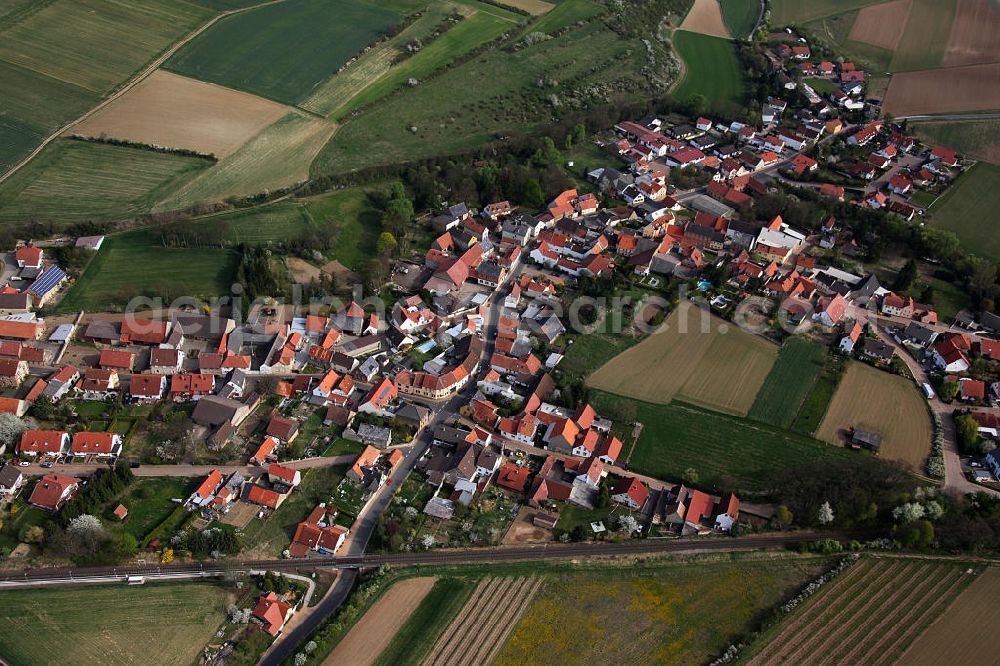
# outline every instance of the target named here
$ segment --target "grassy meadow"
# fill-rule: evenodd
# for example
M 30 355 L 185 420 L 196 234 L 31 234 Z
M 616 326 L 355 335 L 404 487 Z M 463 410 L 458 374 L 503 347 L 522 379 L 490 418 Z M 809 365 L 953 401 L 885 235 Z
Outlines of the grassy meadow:
M 684 75 L 671 93 L 676 100 L 684 102 L 697 95 L 704 96 L 711 108 L 725 110 L 739 107 L 744 103 L 745 90 L 741 73 L 742 69 L 731 41 L 716 37 L 678 29 L 673 36 L 673 45 L 684 64 Z
M 155 202 L 199 172 L 212 164 L 208 159 L 161 153 L 141 149 L 63 139 L 51 143 L 32 161 L 0 185 L 0 221 L 22 221 L 30 219 L 60 223 L 69 223 L 87 220 L 107 220 L 124 219 L 149 212 Z
M 737 39 L 742 39 L 748 36 L 754 28 L 761 9 L 760 0 L 721 0 L 720 4 L 724 21 L 730 33 Z
M 73 587 L 3 591 L 0 598 L 0 652 L 10 663 L 27 665 L 61 663 L 73 664 L 96 663 L 111 665 L 149 663 L 151 646 L 155 646 L 157 663 L 184 666 L 195 662 L 216 631 L 226 620 L 225 609 L 232 595 L 222 587 L 210 582 L 152 583 L 140 587 L 114 586 Z
M 777 470 L 793 465 L 859 455 L 803 435 L 737 417 L 724 415 L 681 403 L 661 405 L 627 399 L 607 393 L 591 391 L 591 402 L 598 411 L 614 417 L 625 409 L 623 402 L 634 404 L 635 419 L 643 424 L 641 436 L 629 462 L 631 469 L 660 479 L 679 481 L 688 469 L 696 469 L 700 487 L 752 491 L 763 489 L 769 475 Z
M 995 212 L 1000 206 L 1000 166 L 980 162 L 964 173 L 934 205 L 929 212 L 934 225 L 958 234 L 964 247 L 970 252 L 993 259 L 1000 259 L 1000 233 Z
M 164 247 L 155 228 L 146 228 L 108 236 L 101 250 L 97 253 L 56 308 L 62 312 L 73 312 L 81 310 L 106 311 L 111 303 L 122 305 L 131 298 L 142 295 L 174 297 L 184 295 L 207 297 L 229 294 L 239 257 L 235 250 L 220 248 L 180 248 Z
M 400 19 L 401 13 L 364 0 L 340 0 L 332 16 L 330 4 L 324 0 L 286 0 L 223 19 L 175 54 L 166 64 L 166 68 L 181 74 L 258 94 L 268 98 L 288 103 L 298 102 Z

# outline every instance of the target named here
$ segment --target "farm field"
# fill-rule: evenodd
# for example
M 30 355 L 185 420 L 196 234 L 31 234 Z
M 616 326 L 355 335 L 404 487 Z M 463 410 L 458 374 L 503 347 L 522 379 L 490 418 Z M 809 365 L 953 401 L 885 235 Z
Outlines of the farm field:
M 819 344 L 801 337 L 792 337 L 786 341 L 779 351 L 777 359 L 761 388 L 749 412 L 749 417 L 782 428 L 790 427 L 807 396 L 812 389 L 822 369 L 826 348 Z
M 754 403 L 755 396 L 759 393 L 778 356 L 778 348 L 772 343 L 758 336 L 746 334 L 733 327 L 732 333 L 717 335 L 694 370 L 677 395 L 679 400 L 724 413 L 745 416 Z
M 795 24 L 800 24 L 882 2 L 883 0 L 774 0 L 770 3 L 771 17 L 771 25 L 777 27 Z
M 765 634 L 755 645 L 757 652 L 747 663 L 753 666 L 783 663 L 815 663 L 820 660 L 838 663 L 892 664 L 902 652 L 948 605 L 975 577 L 966 573 L 967 564 L 884 558 L 864 558 L 810 598 L 773 630 Z
M 666 404 L 678 396 L 717 409 L 746 414 L 776 357 L 776 348 L 765 340 L 747 333 L 715 317 L 703 320 L 702 312 L 694 307 L 682 307 L 670 314 L 662 328 L 607 362 L 591 374 L 587 382 L 593 388 L 650 402 Z M 735 381 L 732 375 L 733 365 L 740 365 Z M 708 323 L 709 331 L 702 330 L 703 321 Z M 726 332 L 719 332 L 724 325 Z
M 279 3 L 255 9 L 221 20 L 177 52 L 165 65 L 170 70 L 192 77 L 255 93 L 268 98 L 288 103 L 298 102 L 402 17 L 399 12 L 364 0 L 340 0 L 335 9 L 325 0 L 286 0 Z
M 979 255 L 995 259 L 1000 258 L 1000 235 L 997 231 L 994 213 L 1000 205 L 1000 166 L 980 162 L 960 176 L 956 183 L 931 207 L 932 221 L 935 225 L 958 234 L 964 246 Z
M 680 26 L 680 30 L 727 39 L 731 39 L 732 35 L 723 17 L 723 12 L 719 0 L 695 0 Z
M 629 462 L 631 470 L 666 480 L 681 480 L 689 468 L 697 470 L 700 486 L 718 489 L 758 490 L 765 486 L 767 478 L 778 469 L 805 463 L 854 456 L 859 454 L 840 448 L 831 446 L 810 437 L 737 417 L 724 415 L 679 403 L 660 405 L 623 398 L 604 392 L 592 392 L 590 398 L 596 410 L 614 417 L 627 411 L 629 419 L 643 423 L 641 436 Z
M 957 0 L 912 0 L 912 5 L 908 13 L 902 38 L 894 50 L 894 54 L 889 71 L 900 72 L 930 69 L 941 66 L 951 33 L 951 29 L 955 14 Z
M 126 79 L 154 57 L 211 16 L 213 11 L 182 0 L 135 0 L 125 3 L 108 0 L 58 0 L 51 3 L 38 3 L 37 8 L 4 32 L 0 44 L 0 59 L 98 94 L 104 94 Z
M 548 34 L 554 31 L 581 21 L 589 19 L 606 11 L 605 7 L 592 0 L 563 0 L 539 20 L 532 24 L 531 31 L 544 32 Z
M 148 664 L 150 647 L 155 645 L 158 663 L 185 666 L 195 662 L 220 625 L 226 621 L 225 609 L 232 595 L 223 588 L 211 583 L 150 583 L 141 587 L 111 586 L 78 587 L 4 591 L 0 618 L 0 653 L 12 663 L 27 665 L 61 663 Z
M 32 161 L 0 185 L 0 221 L 18 221 L 29 219 L 58 223 L 69 223 L 86 220 L 103 220 L 124 219 L 148 212 L 156 201 L 212 163 L 207 159 L 66 139 L 51 143 Z
M 965 666 L 986 666 L 995 662 L 997 652 L 1000 648 L 1000 638 L 993 632 L 981 632 L 979 619 L 992 612 L 997 596 L 1000 592 L 1000 568 L 990 567 L 968 586 L 935 622 L 915 640 L 897 662 L 901 666 L 930 666 L 947 662 L 961 663 Z
M 409 616 L 384 649 L 378 652 L 373 651 L 372 657 L 377 657 L 375 664 L 387 666 L 419 665 L 432 646 L 438 635 L 442 633 L 452 618 L 459 612 L 474 589 L 475 583 L 471 578 L 444 577 L 438 579 L 433 587 Z
M 367 611 L 338 644 L 324 662 L 338 664 L 344 663 L 360 666 L 368 666 L 373 663 L 407 622 L 411 615 L 421 604 L 437 583 L 437 577 L 425 576 L 401 580 L 393 584 Z
M 885 97 L 884 106 L 886 110 L 898 116 L 916 114 L 943 113 L 1000 109 L 1000 86 L 995 84 L 1000 78 L 1000 63 L 948 68 L 897 73 L 892 77 Z
M 882 3 L 858 10 L 848 11 L 823 17 L 802 25 L 809 33 L 829 42 L 836 52 L 853 61 L 859 66 L 870 72 L 888 72 L 894 51 L 854 39 L 853 35 L 855 27 L 861 24 L 859 17 L 862 11 L 881 11 Z M 905 25 L 905 17 L 901 17 L 898 27 L 865 26 L 863 34 L 873 39 L 886 39 L 885 34 L 898 30 L 901 35 Z
M 4 93 L 0 100 L 0 173 L 11 167 L 38 145 L 43 138 L 72 118 L 76 117 L 95 105 L 99 98 L 97 94 L 80 87 L 37 73 L 20 66 L 0 60 L 0 88 Z
M 740 107 L 744 101 L 744 86 L 740 66 L 733 44 L 727 40 L 682 30 L 674 31 L 673 45 L 684 64 L 684 75 L 673 91 L 672 96 L 679 101 L 686 101 L 697 95 L 704 96 L 711 108 L 726 110 Z
M 594 21 L 557 37 L 516 51 L 493 49 L 384 101 L 367 112 L 343 125 L 318 155 L 311 168 L 312 175 L 347 172 L 355 168 L 456 152 L 480 146 L 501 131 L 529 128 L 544 118 L 550 97 L 596 84 L 609 90 L 632 89 L 639 91 L 648 85 L 638 73 L 645 58 L 633 41 L 625 41 L 599 21 Z M 542 90 L 537 87 L 538 79 L 560 71 L 559 84 Z M 463 90 L 463 95 L 455 95 L 454 90 Z M 480 85 L 489 79 L 491 86 Z
M 556 5 L 542 0 L 504 0 L 498 4 L 526 11 L 532 15 L 541 15 L 551 10 Z
M 214 155 L 221 159 L 232 153 L 256 134 L 288 113 L 288 107 L 250 94 L 163 71 L 157 70 L 125 94 L 66 132 L 91 137 L 107 137 L 154 145 L 191 150 Z
M 318 114 L 332 117 L 339 115 L 338 111 L 363 90 L 377 81 L 394 67 L 401 66 L 395 63 L 396 58 L 403 54 L 406 45 L 414 40 L 425 43 L 448 16 L 455 11 L 469 16 L 475 10 L 448 2 L 439 2 L 428 6 L 421 16 L 397 35 L 373 46 L 340 71 L 317 86 L 310 96 L 300 103 L 301 107 Z
M 945 145 L 956 149 L 959 153 L 989 162 L 1000 166 L 1000 120 L 974 120 L 972 121 L 955 121 L 911 123 L 910 128 L 922 140 L 935 144 Z
M 542 584 L 540 577 L 510 577 L 483 578 L 458 614 L 438 637 L 424 662 L 425 666 L 458 666 L 475 663 L 492 663 L 509 634 L 526 610 Z
M 905 30 L 908 16 L 914 0 L 894 0 L 882 4 L 866 6 L 859 11 L 849 36 L 851 40 L 861 42 L 892 51 L 897 48 Z
M 97 253 L 57 307 L 59 312 L 75 312 L 81 310 L 104 311 L 112 304 L 124 305 L 129 299 L 139 295 L 158 296 L 173 298 L 180 296 L 213 297 L 229 293 L 239 257 L 236 251 L 219 248 L 172 248 L 164 247 L 154 227 L 107 236 L 101 251 Z
M 336 124 L 297 112 L 291 112 L 256 135 L 231 154 L 202 172 L 156 205 L 155 211 L 180 209 L 199 203 L 225 200 L 224 198 L 245 196 L 290 186 L 308 179 L 309 166 L 316 154 L 337 129 Z
M 371 83 L 335 110 L 333 117 L 341 118 L 382 98 L 405 85 L 409 79 L 424 80 L 437 72 L 465 53 L 511 29 L 510 21 L 487 12 L 476 11 L 413 55 L 387 70 L 385 74 Z M 462 6 L 462 10 L 469 11 L 468 7 Z
M 879 370 L 859 362 L 848 363 L 848 369 L 837 390 L 817 434 L 817 438 L 841 446 L 846 440 L 845 431 L 850 428 L 858 428 L 876 432 L 882 436 L 880 457 L 905 463 L 914 469 L 920 469 L 929 453 L 933 430 L 924 400 L 915 385 L 908 379 Z
M 706 664 L 719 655 L 735 638 L 751 631 L 765 614 L 826 568 L 826 559 L 784 557 L 771 560 L 697 563 L 683 562 L 637 568 L 620 568 L 571 573 L 548 578 L 497 658 L 497 666 L 514 666 L 522 664 L 615 663 Z
M 1000 61 L 1000 14 L 990 0 L 961 0 L 957 5 L 955 17 L 952 24 L 950 37 L 943 58 L 943 63 L 946 67 Z
M 732 36 L 738 39 L 746 38 L 754 28 L 760 13 L 760 0 L 719 0 L 724 21 L 729 32 Z

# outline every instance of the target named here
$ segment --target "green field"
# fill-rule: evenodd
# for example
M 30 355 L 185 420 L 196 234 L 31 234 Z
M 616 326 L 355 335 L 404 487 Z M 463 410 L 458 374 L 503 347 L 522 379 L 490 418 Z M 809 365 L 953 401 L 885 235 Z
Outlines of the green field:
M 636 420 L 643 424 L 641 436 L 629 462 L 631 470 L 666 480 L 679 481 L 690 467 L 699 474 L 699 485 L 707 488 L 747 491 L 762 490 L 769 474 L 788 466 L 852 456 L 848 451 L 802 435 L 763 424 L 704 410 L 677 402 L 669 405 L 657 405 L 633 400 L 636 407 Z M 607 410 L 614 414 L 617 404 L 630 399 L 592 390 L 591 402 L 598 411 Z
M 96 93 L 106 93 L 138 70 L 155 56 L 211 16 L 212 11 L 181 0 L 132 0 L 126 3 L 113 0 L 57 0 L 51 3 L 38 3 L 36 10 L 3 32 L 0 41 L 0 59 Z
M 473 590 L 474 584 L 469 578 L 445 577 L 437 580 L 431 590 L 412 613 L 403 626 L 395 635 L 390 643 L 374 662 L 377 666 L 399 666 L 410 665 L 417 666 L 432 647 L 435 641 L 451 620 L 461 609 Z
M 213 297 L 229 294 L 233 278 L 239 260 L 237 251 L 220 248 L 182 248 L 164 247 L 156 228 L 147 228 L 117 234 L 107 237 L 101 251 L 97 253 L 57 307 L 60 312 L 73 312 L 81 310 L 104 311 L 112 304 L 122 305 L 133 297 L 143 295 L 173 298 L 180 296 Z
M 32 161 L 0 185 L 0 222 L 33 220 L 69 223 L 86 220 L 109 220 L 124 219 L 149 212 L 154 202 L 201 170 L 212 165 L 207 159 L 154 152 L 140 149 L 64 139 L 51 143 Z
M 403 61 L 336 110 L 336 116 L 340 118 L 383 97 L 406 84 L 410 78 L 422 81 L 452 62 L 463 54 L 509 30 L 512 26 L 509 21 L 485 12 L 477 12 L 470 17 L 466 18 L 412 56 Z
M 721 10 L 725 24 L 731 34 L 738 39 L 746 38 L 754 28 L 760 13 L 760 0 L 720 0 Z
M 824 418 L 845 370 L 845 357 L 834 354 L 827 354 L 822 368 L 812 387 L 806 395 L 791 425 L 791 430 L 811 437 L 818 429 Z
M 344 172 L 360 167 L 420 158 L 475 148 L 495 137 L 498 132 L 528 128 L 550 116 L 551 96 L 569 95 L 586 86 L 599 85 L 610 91 L 631 90 L 637 95 L 649 85 L 639 73 L 645 58 L 640 42 L 623 40 L 600 22 L 592 22 L 581 28 L 517 51 L 493 49 L 391 98 L 345 124 L 319 154 L 311 167 L 314 175 Z M 551 84 L 539 89 L 538 80 L 551 79 Z
M 25 665 L 62 663 L 67 664 L 142 664 L 151 662 L 151 649 L 155 649 L 155 663 L 183 666 L 196 662 L 203 648 L 226 620 L 225 608 L 232 594 L 215 583 L 198 582 L 194 583 L 151 583 L 141 587 L 113 586 L 74 587 L 3 591 L 0 595 L 0 654 L 12 664 Z
M 398 12 L 364 0 L 340 0 L 335 7 L 325 0 L 287 0 L 279 3 L 244 12 L 222 20 L 184 47 L 167 62 L 166 67 L 178 73 L 244 90 L 287 103 L 298 102 L 402 17 Z
M 771 26 L 776 27 L 782 27 L 788 25 L 799 24 L 840 13 L 883 2 L 886 0 L 772 0 L 769 4 L 771 15 Z
M 826 558 L 792 558 L 785 556 L 767 560 L 698 562 L 692 561 L 600 569 L 595 568 L 548 577 L 495 661 L 498 666 L 576 664 L 706 664 L 721 654 L 730 644 L 758 628 L 767 615 L 830 565 Z
M 297 113 L 289 113 L 219 162 L 204 170 L 177 191 L 173 192 L 156 206 L 156 211 L 181 209 L 202 202 L 220 201 L 232 197 L 247 196 L 292 185 L 307 179 L 309 166 L 315 155 L 337 128 L 332 122 Z
M 306 209 L 314 222 L 320 224 L 332 220 L 337 230 L 337 238 L 332 249 L 327 253 L 330 258 L 338 261 L 350 269 L 357 271 L 362 270 L 367 262 L 374 254 L 375 244 L 381 229 L 379 211 L 371 206 L 368 196 L 370 190 L 366 188 L 353 188 L 305 199 Z
M 408 57 L 397 63 L 403 55 L 408 44 L 418 40 L 425 47 L 435 39 L 434 34 L 446 19 L 458 10 L 460 6 L 447 2 L 439 2 L 431 5 L 414 21 L 398 34 L 374 46 L 341 71 L 317 86 L 310 96 L 300 103 L 301 107 L 322 115 L 333 117 L 344 115 L 337 112 L 362 91 L 378 81 L 394 68 L 404 65 Z
M 272 204 L 199 219 L 186 224 L 196 226 L 205 224 L 214 225 L 225 225 L 226 237 L 234 246 L 243 243 L 254 245 L 278 244 L 300 237 L 314 227 L 312 221 L 302 204 L 291 201 L 283 201 Z
M 1000 205 L 1000 166 L 980 162 L 959 177 L 956 181 L 929 211 L 934 225 L 957 233 L 967 251 L 992 259 L 1000 259 L 1000 230 L 996 213 Z
M 742 69 L 731 41 L 707 35 L 677 29 L 673 37 L 673 45 L 684 63 L 684 75 L 673 91 L 672 96 L 682 103 L 697 95 L 703 96 L 712 109 L 729 110 L 743 105 L 745 91 L 741 73 Z
M 987 120 L 910 123 L 909 128 L 922 140 L 928 143 L 945 145 L 956 150 L 962 155 L 966 155 L 1000 165 L 1000 119 Z
M 591 0 L 562 0 L 562 1 L 529 26 L 526 32 L 543 32 L 549 34 L 580 21 L 584 21 L 606 12 L 606 7 Z
M 790 427 L 806 397 L 814 385 L 822 369 L 826 350 L 823 346 L 801 337 L 791 337 L 785 342 L 780 351 L 776 362 L 764 383 L 748 415 L 752 419 L 783 428 Z
M 74 85 L 66 83 L 10 63 L 0 60 L 0 88 L 4 93 L 0 100 L 0 172 L 4 171 L 29 153 L 49 134 L 94 105 L 98 98 L 96 94 Z

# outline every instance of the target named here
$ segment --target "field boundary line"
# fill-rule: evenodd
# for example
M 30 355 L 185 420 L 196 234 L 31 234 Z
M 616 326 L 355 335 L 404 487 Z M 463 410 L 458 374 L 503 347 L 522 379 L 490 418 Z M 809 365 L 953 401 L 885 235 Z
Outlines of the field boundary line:
M 790 617 L 789 621 L 749 663 L 754 664 L 767 664 L 783 654 L 786 648 L 794 648 L 797 643 L 795 637 L 813 622 L 825 617 L 834 608 L 839 606 L 859 584 L 866 585 L 873 582 L 879 582 L 886 574 L 895 568 L 891 565 L 881 570 L 873 563 L 851 579 L 841 578 L 842 585 L 831 588 L 826 595 L 818 594 L 813 596 L 814 601 L 796 617 Z M 825 604 L 820 603 L 824 596 L 831 597 Z M 785 643 L 780 642 L 783 636 L 787 639 Z M 859 571 L 859 567 L 854 567 L 851 571 Z
M 486 577 L 482 580 L 473 591 L 468 601 L 463 606 L 431 647 L 429 654 L 421 664 L 432 666 L 438 660 L 434 650 L 442 651 L 450 643 L 468 615 L 465 611 L 467 607 L 471 613 L 482 603 L 499 580 L 499 578 Z
M 287 0 L 266 0 L 265 2 L 245 7 L 227 10 L 215 16 L 180 40 L 176 42 L 117 90 L 94 107 L 60 127 L 44 139 L 39 145 L 20 161 L 12 166 L 4 173 L 0 175 L 0 185 L 4 182 L 37 156 L 47 146 L 74 126 L 82 122 L 122 96 L 148 77 L 181 48 L 221 20 L 230 16 L 286 1 Z
M 945 618 L 950 610 L 960 599 L 986 571 L 981 571 L 967 581 L 965 572 L 960 572 L 956 581 L 936 600 L 925 609 L 904 633 L 897 637 L 882 654 L 875 663 L 876 665 L 884 663 L 887 657 L 893 657 L 892 663 L 898 663 L 910 650 L 917 641 L 938 622 Z M 944 606 L 937 611 L 936 616 L 927 621 L 927 613 L 936 610 L 938 606 Z M 906 643 L 906 640 L 912 632 L 919 628 L 920 632 Z M 897 654 L 893 654 L 896 650 L 902 650 Z
M 508 578 L 504 579 L 513 583 L 508 587 L 501 587 L 490 603 L 485 607 L 474 622 L 464 622 L 462 629 L 462 638 L 455 646 L 451 653 L 444 656 L 444 666 L 458 666 L 475 662 L 468 658 L 468 654 L 475 646 L 475 642 L 483 635 L 478 631 L 481 624 L 490 627 L 495 625 L 500 616 L 505 612 L 512 599 L 517 599 L 528 582 L 528 578 Z
M 539 591 L 543 583 L 543 579 L 536 577 L 534 584 L 523 599 L 513 615 L 509 617 L 507 623 L 503 625 L 499 636 L 496 636 L 494 644 L 481 663 L 488 666 L 493 663 L 506 643 L 513 631 L 527 611 L 531 603 Z
M 815 663 L 824 663 L 840 647 L 846 645 L 847 641 L 855 637 L 859 631 L 866 629 L 865 625 L 851 626 L 851 618 L 864 617 L 872 609 L 895 607 L 915 593 L 923 593 L 929 587 L 934 588 L 934 579 L 928 575 L 933 573 L 933 565 L 925 564 L 914 572 L 910 572 L 906 581 L 894 588 L 888 584 L 869 596 L 860 606 L 847 606 L 829 620 L 829 624 L 833 624 L 833 629 L 816 642 L 807 642 L 788 658 L 815 659 Z M 884 629 L 891 618 L 885 615 L 876 626 L 876 629 Z M 857 650 L 857 644 L 850 649 Z M 864 637 L 858 643 L 864 642 Z
M 530 594 L 537 579 L 533 576 L 523 578 L 515 590 L 505 599 L 503 604 L 497 604 L 491 616 L 486 619 L 487 626 L 485 631 L 479 633 L 463 654 L 459 663 L 480 664 L 487 663 L 482 661 L 480 656 L 484 650 L 491 651 L 494 646 L 497 636 L 510 621 L 511 616 L 516 612 L 524 598 Z
M 823 615 L 823 623 L 816 629 L 833 624 L 834 629 L 821 638 L 816 631 L 810 632 L 799 641 L 792 650 L 782 656 L 785 662 L 796 663 L 795 658 L 803 659 L 828 645 L 832 637 L 841 635 L 836 621 L 843 618 L 846 622 L 860 610 L 868 608 L 877 601 L 881 604 L 885 599 L 894 600 L 904 589 L 907 595 L 918 582 L 914 574 L 927 570 L 931 565 L 907 563 L 895 569 L 892 577 L 858 607 L 855 603 L 858 599 L 855 595 L 850 597 L 834 612 Z M 903 576 L 907 582 L 893 591 L 889 584 Z
M 912 590 L 902 601 L 915 594 L 919 597 L 916 603 L 900 616 L 896 616 L 891 624 L 885 625 L 892 616 L 888 615 L 864 639 L 858 640 L 843 658 L 844 660 L 860 651 L 864 654 L 878 654 L 878 649 L 889 639 L 892 646 L 908 635 L 916 626 L 912 619 L 924 616 L 942 603 L 942 594 L 955 587 L 961 581 L 963 574 L 960 568 L 954 566 L 952 570 L 943 575 L 935 582 L 932 577 L 922 583 L 920 588 Z M 908 627 L 907 630 L 893 637 L 892 629 Z M 874 643 L 867 643 L 868 638 L 877 638 Z M 887 653 L 883 652 L 879 658 L 883 660 Z M 926 605 L 919 602 L 921 600 L 928 600 Z M 855 632 L 863 628 L 858 626 Z M 929 584 L 930 589 L 926 589 Z

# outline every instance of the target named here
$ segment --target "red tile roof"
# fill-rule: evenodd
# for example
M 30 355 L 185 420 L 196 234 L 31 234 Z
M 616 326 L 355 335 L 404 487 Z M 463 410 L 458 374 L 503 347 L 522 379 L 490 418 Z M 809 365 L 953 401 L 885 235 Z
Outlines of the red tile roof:
M 114 451 L 115 433 L 101 432 L 79 432 L 73 435 L 70 451 L 75 454 L 110 454 Z
M 66 434 L 64 431 L 34 430 L 28 430 L 22 433 L 20 441 L 17 448 L 18 451 L 23 451 L 41 453 L 57 453 L 61 450 L 63 439 Z
M 79 479 L 57 473 L 52 473 L 42 477 L 36 484 L 29 499 L 29 503 L 55 512 L 58 508 L 66 491 L 79 483 Z
M 99 359 L 99 366 L 107 368 L 115 368 L 129 370 L 133 369 L 135 354 L 131 352 L 120 350 L 105 350 L 101 352 Z

